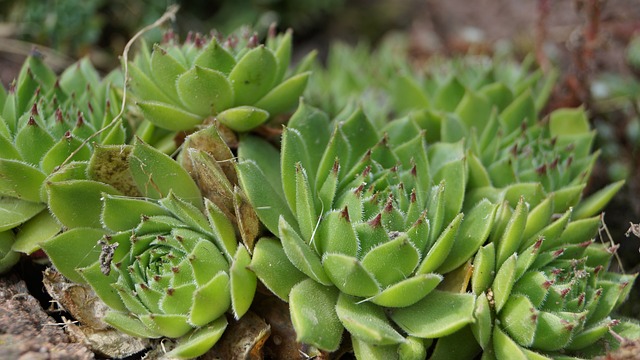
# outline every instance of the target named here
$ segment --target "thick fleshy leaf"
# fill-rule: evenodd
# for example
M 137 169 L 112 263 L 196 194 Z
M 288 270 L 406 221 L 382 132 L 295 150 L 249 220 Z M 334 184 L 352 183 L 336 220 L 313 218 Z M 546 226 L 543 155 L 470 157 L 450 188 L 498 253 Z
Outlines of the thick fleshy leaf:
M 278 234 L 278 225 L 279 217 L 282 216 L 290 224 L 295 223 L 295 218 L 288 206 L 281 191 L 275 190 L 265 174 L 255 161 L 241 161 L 237 166 L 239 178 L 241 185 L 259 217 L 270 232 Z M 279 169 L 279 164 L 275 166 Z
M 278 65 L 277 75 L 276 76 L 275 81 L 278 82 L 282 81 L 287 71 L 291 61 L 292 51 L 292 30 L 288 29 L 282 36 L 278 36 L 272 39 L 277 39 L 277 41 L 270 43 L 271 38 L 267 40 L 267 46 L 274 52 L 274 56 L 276 57 Z M 277 43 L 277 47 L 274 48 L 275 43 Z
M 262 238 L 257 241 L 254 250 L 249 269 L 253 271 L 267 288 L 282 300 L 288 301 L 290 291 L 295 285 L 308 277 L 296 268 L 287 257 L 281 244 L 277 239 L 269 238 Z
M 108 324 L 121 331 L 132 336 L 146 338 L 160 338 L 162 335 L 150 329 L 137 318 L 120 312 L 108 311 L 103 320 Z
M 355 230 L 348 214 L 348 208 L 347 211 L 334 211 L 324 214 L 317 231 L 314 245 L 319 253 L 338 253 L 353 257 L 356 257 L 360 246 L 358 240 Z
M 401 281 L 388 287 L 370 299 L 370 301 L 378 305 L 386 307 L 406 307 L 414 304 L 429 294 L 443 279 L 442 275 L 438 274 L 419 274 Z
M 388 345 L 400 343 L 404 341 L 404 337 L 395 330 L 387 318 L 383 309 L 371 303 L 360 303 L 357 298 L 341 293 L 338 299 L 336 307 L 336 312 L 339 319 L 352 336 L 360 339 L 374 345 Z
M 180 74 L 184 73 L 187 69 L 166 50 L 155 43 L 151 57 L 151 70 L 153 74 L 153 79 L 160 89 L 164 91 L 171 99 L 178 99 L 178 94 L 176 88 L 176 82 Z
M 230 268 L 230 280 L 231 302 L 234 318 L 239 319 L 247 312 L 253 300 L 257 285 L 257 279 L 255 273 L 249 270 L 251 258 L 248 252 L 244 246 L 239 246 L 235 255 L 234 260 Z
M 422 300 L 411 306 L 403 308 L 395 309 L 390 313 L 391 318 L 406 332 L 410 335 L 425 338 L 436 338 L 452 334 L 466 325 L 474 321 L 473 315 L 475 300 L 475 296 L 470 294 L 459 294 L 434 290 Z
M 573 219 L 581 219 L 597 215 L 624 185 L 625 181 L 622 180 L 611 184 L 591 195 L 581 202 L 574 211 Z
M 590 129 L 589 123 L 583 108 L 577 108 L 573 109 L 566 108 L 562 109 L 558 109 L 550 114 L 549 125 L 550 135 L 553 137 L 588 133 Z
M 495 247 L 493 242 L 490 243 L 480 248 L 474 257 L 473 266 L 473 272 L 471 280 L 472 292 L 477 295 L 479 295 L 487 290 L 493 281 L 495 273 Z
M 173 131 L 180 131 L 189 130 L 202 123 L 203 119 L 202 117 L 190 112 L 188 112 L 174 105 L 155 101 L 142 101 L 137 103 L 146 119 L 161 128 Z
M 133 150 L 129 156 L 130 168 L 131 173 L 139 189 L 143 192 L 144 196 L 159 199 L 168 195 L 171 190 L 175 195 L 189 202 L 199 208 L 203 208 L 203 202 L 200 191 L 194 181 L 183 167 L 167 155 L 152 147 L 142 142 L 137 142 L 134 146 Z
M 463 218 L 463 214 L 459 214 L 447 227 L 440 235 L 431 248 L 416 271 L 416 274 L 426 274 L 435 271 L 447 258 L 452 248 L 456 238 Z
M 496 358 L 500 360 L 512 359 L 517 360 L 527 360 L 529 359 L 524 353 L 521 347 L 516 343 L 506 334 L 497 326 L 495 326 L 493 332 L 493 347 L 495 354 Z
M 46 205 L 42 203 L 31 202 L 9 197 L 0 197 L 0 231 L 4 231 L 9 230 L 27 221 L 35 216 L 45 209 Z
M 354 337 L 352 341 L 353 350 L 357 359 L 385 360 L 394 359 L 398 358 L 398 345 L 386 345 L 380 346 L 371 344 L 367 342 Z
M 219 71 L 196 66 L 182 74 L 178 79 L 176 85 L 179 98 L 189 111 L 203 117 L 214 114 L 217 114 L 231 107 L 234 102 L 234 96 L 233 89 L 228 79 Z
M 0 196 L 7 196 L 33 202 L 40 202 L 40 188 L 46 177 L 42 171 L 33 166 L 18 160 L 0 159 L 0 192 Z
M 229 281 L 229 275 L 224 272 L 219 272 L 206 284 L 199 288 L 193 293 L 193 297 L 191 307 L 189 311 L 189 323 L 195 326 L 203 326 L 211 322 L 224 314 L 231 304 L 231 298 Z
M 253 104 L 265 95 L 272 87 L 277 75 L 277 60 L 271 51 L 262 45 L 248 51 L 237 63 L 228 75 L 235 92 L 235 106 Z
M 371 249 L 362 259 L 362 264 L 379 282 L 383 286 L 388 286 L 407 277 L 411 274 L 418 264 L 419 256 L 418 252 L 405 234 L 399 236 L 395 239 Z
M 527 221 L 528 212 L 528 208 L 524 201 L 524 198 L 521 198 L 516 207 L 507 224 L 505 229 L 497 243 L 496 254 L 496 268 L 499 268 L 506 260 L 510 256 L 515 253 L 520 246 Z
M 342 292 L 350 295 L 364 297 L 370 297 L 379 293 L 379 285 L 371 273 L 364 268 L 359 260 L 353 257 L 342 254 L 327 253 L 323 256 L 322 263 L 323 267 L 327 275 L 338 289 Z
M 444 216 L 445 223 L 451 221 L 455 218 L 462 208 L 466 184 L 466 161 L 463 157 L 463 159 L 452 161 L 443 165 L 435 174 L 433 180 L 434 182 L 439 183 L 440 181 L 444 182 L 444 192 L 443 199 L 445 203 L 445 218 Z
M 453 270 L 466 262 L 487 239 L 493 226 L 493 221 L 498 207 L 485 199 L 478 203 L 465 217 L 460 226 L 457 236 L 452 248 L 443 264 L 438 269 L 439 272 L 446 273 Z
M 53 137 L 48 133 L 46 129 L 40 126 L 34 121 L 30 120 L 16 135 L 14 140 L 15 146 L 24 161 L 37 166 L 44 155 L 55 143 Z
M 188 323 L 187 316 L 175 314 L 147 314 L 139 316 L 139 319 L 148 327 L 164 336 L 174 338 L 180 337 L 188 333 L 188 332 L 194 328 Z
M 554 206 L 553 195 L 551 195 L 531 210 L 527 216 L 525 229 L 522 235 L 522 240 L 525 241 L 533 236 L 547 225 L 549 224 L 554 211 Z M 522 248 L 522 244 L 520 244 L 520 248 Z
M 119 191 L 111 186 L 106 184 L 88 180 L 68 180 L 68 181 L 49 183 L 47 185 L 47 192 L 49 200 L 48 204 L 50 210 L 58 221 L 69 228 L 80 227 L 88 227 L 101 228 L 102 199 L 105 194 L 116 195 L 121 195 Z
M 67 132 L 43 157 L 40 163 L 40 167 L 44 173 L 48 174 L 52 172 L 66 161 L 67 163 L 75 161 L 88 161 L 91 155 L 91 151 L 87 145 L 83 144 L 81 140 Z
M 282 113 L 294 107 L 305 89 L 311 72 L 303 72 L 305 73 L 298 74 L 284 81 L 270 91 L 255 104 L 255 106 L 264 110 L 273 116 L 273 115 Z
M 266 111 L 254 106 L 239 106 L 237 107 L 231 108 L 221 112 L 215 117 L 219 122 L 236 131 L 241 132 L 252 130 L 265 122 L 269 117 L 269 113 Z
M 211 230 L 215 236 L 213 240 L 224 253 L 227 258 L 231 260 L 238 246 L 234 226 L 226 215 L 212 202 L 205 200 L 205 206 Z
M 490 344 L 493 322 L 490 305 L 485 293 L 482 293 L 477 297 L 474 312 L 475 323 L 474 321 L 470 326 L 471 330 L 477 342 L 483 349 L 487 349 Z
M 293 265 L 308 276 L 318 282 L 325 285 L 333 285 L 323 268 L 319 257 L 306 242 L 304 242 L 293 228 L 292 228 L 281 215 L 279 223 L 279 234 L 283 248 L 288 258 Z
M 12 247 L 12 250 L 28 254 L 30 254 L 40 249 L 40 243 L 50 239 L 61 231 L 62 227 L 51 215 L 48 211 L 41 211 L 40 213 L 22 225 L 16 235 L 15 242 Z
M 519 344 L 526 347 L 530 347 L 534 340 L 536 331 L 539 312 L 527 297 L 521 294 L 513 294 L 508 300 L 499 314 L 501 327 Z
M 308 178 L 306 172 L 298 162 L 296 169 L 295 177 L 296 191 L 296 214 L 302 237 L 312 243 L 318 224 L 318 217 L 315 206 L 315 202 Z M 355 242 L 357 245 L 357 239 Z
M 195 358 L 204 354 L 216 344 L 223 334 L 227 326 L 227 322 L 226 317 L 222 316 L 206 326 L 199 328 L 179 339 L 176 347 L 165 355 L 169 358 L 188 359 Z
M 343 326 L 339 319 L 335 309 L 337 303 L 339 292 L 335 287 L 330 287 L 324 286 L 310 279 L 307 279 L 295 285 L 291 291 L 289 299 L 291 317 L 296 333 L 297 341 L 315 346 L 326 351 L 334 351 L 338 349 L 342 338 Z
M 104 266 L 98 261 L 87 267 L 77 269 L 77 271 L 82 277 L 92 288 L 100 299 L 108 306 L 115 311 L 127 312 L 128 310 L 117 290 L 111 285 L 116 283 L 119 275 L 114 269 L 116 268 L 112 261 L 110 274 L 108 275 L 103 274 Z
M 577 324 L 567 321 L 567 319 L 548 312 L 540 312 L 538 318 L 538 324 L 536 334 L 533 343 L 533 347 L 541 350 L 554 351 L 564 348 L 570 341 L 572 336 L 573 330 Z
M 215 37 L 213 37 L 209 43 L 197 57 L 194 61 L 194 66 L 198 66 L 219 71 L 224 74 L 228 75 L 235 65 L 235 58 L 225 49 L 220 45 Z
M 135 198 L 105 194 L 103 198 L 103 207 L 101 215 L 101 221 L 104 227 L 115 232 L 129 230 L 136 227 L 141 221 L 143 216 L 167 215 L 171 214 L 166 209 L 153 202 L 137 198 Z
M 105 233 L 103 230 L 94 228 L 74 228 L 63 233 L 41 244 L 42 249 L 46 252 L 50 260 L 63 275 L 74 282 L 81 283 L 85 283 L 84 279 L 76 270 L 91 264 L 97 262 L 102 249 L 96 243 L 101 239 Z M 73 248 L 73 252 L 68 250 Z
M 11 269 L 20 259 L 20 255 L 18 252 L 12 251 L 12 245 L 14 244 L 15 236 L 11 230 L 9 230 L 0 232 L 0 274 L 4 273 Z
M 483 350 L 477 343 L 469 326 L 465 326 L 460 330 L 450 335 L 438 339 L 432 354 L 429 360 L 465 359 L 474 359 Z
M 499 312 L 509 298 L 515 280 L 517 254 L 513 254 L 501 265 L 496 274 L 492 288 L 494 297 L 496 311 Z

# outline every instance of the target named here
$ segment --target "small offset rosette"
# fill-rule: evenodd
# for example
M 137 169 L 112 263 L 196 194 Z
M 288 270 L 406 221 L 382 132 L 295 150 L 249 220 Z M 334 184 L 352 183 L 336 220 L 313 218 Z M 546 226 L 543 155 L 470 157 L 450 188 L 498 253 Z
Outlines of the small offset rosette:
M 166 34 L 164 43 L 155 45 L 150 53 L 145 47 L 130 65 L 132 94 L 138 99 L 137 103 L 149 124 L 142 126 L 147 137 L 154 133 L 149 126 L 174 131 L 190 130 L 200 125 L 211 117 L 235 131 L 242 132 L 249 131 L 276 116 L 293 108 L 306 86 L 309 75 L 307 69 L 314 53 L 295 70 L 289 71 L 292 49 L 292 31 L 277 35 L 272 31 L 265 44 L 260 44 L 256 35 L 245 29 L 238 34 L 234 34 L 225 39 L 216 34 L 209 36 L 190 34 L 184 43 L 180 44 L 172 34 Z

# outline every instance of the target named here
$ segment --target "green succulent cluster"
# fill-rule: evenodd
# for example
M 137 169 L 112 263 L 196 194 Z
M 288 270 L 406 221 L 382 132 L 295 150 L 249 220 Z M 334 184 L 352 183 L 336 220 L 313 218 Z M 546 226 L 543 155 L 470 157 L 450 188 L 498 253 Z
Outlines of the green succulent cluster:
M 35 56 L 30 58 L 10 91 L 0 90 L 0 201 L 6 214 L 0 233 L 0 252 L 5 270 L 18 260 L 16 250 L 30 253 L 41 246 L 55 267 L 72 282 L 88 284 L 110 309 L 104 320 L 116 329 L 137 337 L 177 339 L 171 357 L 192 358 L 204 354 L 220 339 L 229 322 L 238 320 L 251 308 L 258 280 L 273 294 L 288 303 L 297 341 L 325 352 L 351 348 L 358 359 L 473 358 L 481 353 L 484 359 L 592 357 L 618 345 L 611 334 L 639 339 L 640 325 L 610 315 L 627 297 L 635 277 L 608 271 L 616 246 L 596 241 L 603 207 L 623 184 L 619 181 L 583 199 L 585 186 L 598 153 L 591 151 L 594 136 L 583 109 L 561 109 L 539 118 L 554 80 L 526 63 L 463 61 L 437 64 L 425 75 L 413 71 L 397 44 L 388 43 L 370 60 L 366 46 L 356 50 L 350 63 L 347 47 L 329 65 L 337 67 L 343 58 L 349 77 L 336 67 L 311 85 L 310 100 L 303 101 L 283 128 L 281 142 L 248 132 L 293 107 L 306 86 L 312 53 L 288 77 L 292 34 L 270 35 L 264 46 L 248 31 L 228 37 L 192 35 L 181 45 L 172 34 L 150 52 L 143 47 L 130 65 L 131 97 L 124 105 L 131 123 L 123 124 L 109 104 L 121 99 L 109 84 L 119 79 L 117 73 L 102 80 L 85 59 L 58 77 Z M 239 131 L 237 152 L 225 134 Z M 316 103 L 314 96 L 324 92 L 328 99 Z M 359 106 L 352 100 L 365 91 Z M 367 78 L 365 69 L 378 69 Z
M 617 247 L 595 241 L 600 224 L 599 216 L 583 219 L 572 219 L 572 209 L 558 216 L 551 196 L 531 209 L 522 197 L 513 208 L 507 201 L 503 202 L 497 214 L 490 241 L 479 249 L 474 257 L 470 291 L 477 296 L 474 313 L 475 321 L 468 327 L 454 334 L 439 340 L 434 349 L 433 359 L 449 358 L 453 353 L 459 358 L 470 358 L 483 351 L 483 358 L 513 359 L 589 358 L 601 354 L 605 339 L 611 329 L 624 334 L 627 329 L 609 315 L 626 299 L 637 274 L 623 275 L 607 271 Z
M 118 101 L 118 95 L 110 85 L 119 81 L 120 73 L 114 72 L 102 80 L 86 58 L 68 68 L 58 77 L 43 61 L 40 53 L 34 52 L 25 62 L 16 81 L 12 84 L 7 92 L 0 86 L 0 210 L 3 214 L 0 220 L 0 230 L 5 238 L 15 238 L 11 250 L 29 254 L 38 249 L 38 243 L 56 234 L 62 229 L 51 217 L 47 209 L 48 198 L 45 188 L 46 178 L 67 161 L 89 160 L 94 144 L 121 144 L 127 140 L 127 131 L 120 121 L 95 138 L 92 143 L 83 143 L 104 126 L 111 123 L 115 116 L 116 111 L 111 104 Z M 9 262 L 2 261 L 0 271 L 5 271 L 18 259 L 14 253 Z M 16 232 L 12 231 L 20 225 L 22 230 Z
M 436 59 L 429 61 L 418 71 L 408 65 L 407 44 L 401 38 L 394 37 L 386 40 L 372 55 L 364 44 L 354 48 L 338 45 L 332 47 L 326 69 L 317 68 L 308 91 L 311 103 L 318 103 L 334 112 L 342 106 L 350 107 L 356 97 L 381 132 L 398 133 L 425 130 L 427 142 L 455 142 L 463 140 L 469 169 L 468 193 L 465 202 L 472 205 L 485 197 L 496 203 L 509 198 L 514 204 L 520 194 L 526 194 L 529 202 L 537 202 L 553 193 L 558 211 L 562 212 L 573 206 L 578 207 L 574 216 L 583 217 L 597 213 L 623 185 L 624 181 L 613 183 L 589 199 L 582 200 L 582 194 L 600 151 L 591 152 L 596 132 L 591 129 L 584 109 L 557 109 L 542 119 L 540 114 L 551 92 L 557 74 L 553 70 L 547 74 L 533 67 L 532 58 L 528 57 L 520 64 L 505 58 L 470 57 L 446 61 Z M 364 93 L 374 96 L 357 96 Z M 396 116 L 390 123 L 387 118 Z
M 64 232 L 43 243 L 42 248 L 59 271 L 74 282 L 88 284 L 111 310 L 104 318 L 105 322 L 125 333 L 144 338 L 175 337 L 177 346 L 170 355 L 179 358 L 191 358 L 203 354 L 217 342 L 227 325 L 225 313 L 230 311 L 237 320 L 249 309 L 257 283 L 255 275 L 247 269 L 254 234 L 258 231 L 257 219 L 238 188 L 234 188 L 235 170 L 231 163 L 219 165 L 218 160 L 230 160 L 233 156 L 213 125 L 186 137 L 179 162 L 153 147 L 139 140 L 132 145 L 98 145 L 89 160 L 72 162 L 48 178 L 46 187 L 49 198 L 49 210 L 54 218 L 66 228 Z M 238 245 L 238 237 L 247 245 Z
M 271 33 L 265 44 L 259 44 L 258 36 L 245 29 L 238 34 L 234 34 L 225 39 L 214 34 L 210 37 L 198 34 L 188 37 L 182 44 L 170 33 L 165 36 L 165 41 L 162 45 L 155 44 L 151 53 L 144 47 L 130 66 L 132 91 L 138 99 L 138 104 L 146 120 L 156 127 L 173 131 L 186 131 L 200 125 L 208 119 L 213 118 L 235 131 L 248 131 L 264 123 L 268 120 L 294 107 L 305 88 L 309 75 L 305 69 L 311 58 L 289 74 L 292 50 L 292 31 L 278 35 Z
M 479 246 L 488 237 L 495 206 L 486 201 L 478 203 L 463 221 L 461 211 L 465 190 L 466 168 L 462 144 L 435 144 L 427 149 L 423 133 L 404 133 L 410 140 L 380 136 L 360 109 L 332 122 L 321 111 L 302 104 L 291 119 L 283 135 L 281 157 L 271 145 L 257 138 L 245 138 L 238 149 L 241 161 L 238 165 L 241 184 L 263 224 L 280 239 L 264 238 L 257 241 L 250 267 L 267 287 L 290 305 L 292 319 L 298 340 L 328 351 L 335 351 L 340 344 L 344 327 L 351 334 L 357 354 L 365 354 L 384 344 L 387 351 L 425 352 L 424 344 L 418 339 L 444 336 L 472 321 L 473 296 L 433 290 L 442 280 L 442 274 L 460 266 L 475 252 L 472 242 L 455 246 L 456 238 L 477 235 L 473 242 Z M 434 304 L 446 300 L 459 305 L 451 315 L 456 321 L 443 318 Z M 424 321 L 421 316 L 430 317 L 430 322 Z
M 212 202 L 206 201 L 204 212 L 170 192 L 167 197 L 157 201 L 110 195 L 104 195 L 101 217 L 103 228 L 72 228 L 44 244 L 44 249 L 59 270 L 73 282 L 88 283 L 111 310 L 102 318 L 106 323 L 127 334 L 145 338 L 175 337 L 178 345 L 167 355 L 179 358 L 192 358 L 203 354 L 217 342 L 227 326 L 226 312 L 232 310 L 236 319 L 244 315 L 252 301 L 257 283 L 255 275 L 246 268 L 251 258 L 245 247 L 238 246 L 232 224 Z M 76 255 L 69 254 L 70 245 L 81 251 Z

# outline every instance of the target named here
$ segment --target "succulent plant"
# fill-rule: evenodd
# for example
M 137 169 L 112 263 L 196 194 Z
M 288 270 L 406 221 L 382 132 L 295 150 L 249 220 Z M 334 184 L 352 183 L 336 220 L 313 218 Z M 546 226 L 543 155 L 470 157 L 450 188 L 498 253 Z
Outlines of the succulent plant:
M 59 78 L 45 63 L 36 51 L 26 61 L 17 79 L 0 99 L 0 208 L 3 213 L 0 222 L 0 231 L 6 231 L 21 226 L 12 249 L 24 253 L 31 253 L 38 249 L 38 243 L 56 234 L 62 228 L 46 211 L 47 198 L 44 186 L 46 177 L 57 171 L 59 166 L 68 161 L 88 160 L 94 145 L 83 142 L 113 120 L 116 111 L 109 104 L 118 98 L 109 85 L 118 79 L 117 71 L 102 80 L 86 58 L 66 69 Z M 116 122 L 108 130 L 95 137 L 95 144 L 120 144 L 127 140 L 127 132 L 121 122 Z
M 256 35 L 244 30 L 240 36 L 232 35 L 224 41 L 216 36 L 190 35 L 183 44 L 179 43 L 174 35 L 168 34 L 163 45 L 154 45 L 152 53 L 143 48 L 130 67 L 132 92 L 137 96 L 139 106 L 145 118 L 156 127 L 173 131 L 191 130 L 209 118 L 214 118 L 231 129 L 242 132 L 251 130 L 277 115 L 294 107 L 305 87 L 309 76 L 304 64 L 288 76 L 292 47 L 292 31 L 277 36 L 272 31 L 265 45 L 259 43 Z
M 573 221 L 571 209 L 552 221 L 548 216 L 554 213 L 553 200 L 549 198 L 530 210 L 522 198 L 514 209 L 505 201 L 501 207 L 489 242 L 480 249 L 474 258 L 471 291 L 478 296 L 474 310 L 475 321 L 468 329 L 439 340 L 434 349 L 433 359 L 448 358 L 454 350 L 457 358 L 471 358 L 484 349 L 484 357 L 502 359 L 560 358 L 574 356 L 591 358 L 604 352 L 605 348 L 615 348 L 620 342 L 614 341 L 606 346 L 601 342 L 613 327 L 635 327 L 635 336 L 640 335 L 638 326 L 633 323 L 624 324 L 610 317 L 612 311 L 626 299 L 637 274 L 625 275 L 606 271 L 618 246 L 594 241 L 600 225 L 600 216 Z
M 302 103 L 283 132 L 281 155 L 269 143 L 254 137 L 246 137 L 240 142 L 238 167 L 240 183 L 262 222 L 277 238 L 267 237 L 257 240 L 249 267 L 273 293 L 289 303 L 292 320 L 299 341 L 327 351 L 337 350 L 345 327 L 350 334 L 357 358 L 386 358 L 391 354 L 406 353 L 418 357 L 424 353 L 427 339 L 449 335 L 472 321 L 473 295 L 434 289 L 442 282 L 442 275 L 464 265 L 488 237 L 496 207 L 488 201 L 481 201 L 464 216 L 460 212 L 464 198 L 467 171 L 462 143 L 425 145 L 423 132 L 405 132 L 406 139 L 380 135 L 360 109 L 344 115 L 330 123 L 326 114 Z
M 177 347 L 167 355 L 179 358 L 192 358 L 201 355 L 211 348 L 221 336 L 227 324 L 225 313 L 231 309 L 236 320 L 247 311 L 252 301 L 257 282 L 255 275 L 246 268 L 250 260 L 249 253 L 243 245 L 238 246 L 232 224 L 213 203 L 205 200 L 205 213 L 193 205 L 170 192 L 166 198 L 157 201 L 110 195 L 104 195 L 102 218 L 104 229 L 82 227 L 70 229 L 45 243 L 43 247 L 56 267 L 67 277 L 78 283 L 87 282 L 112 310 L 105 315 L 104 321 L 123 332 L 137 337 L 152 338 L 168 337 L 177 339 Z
M 212 347 L 222 334 L 227 324 L 225 313 L 230 310 L 237 320 L 247 311 L 252 301 L 257 282 L 255 275 L 246 268 L 250 260 L 249 250 L 243 245 L 238 245 L 237 234 L 251 246 L 251 233 L 257 233 L 257 220 L 239 192 L 225 176 L 235 176 L 233 165 L 221 167 L 215 159 L 231 159 L 230 150 L 212 126 L 189 136 L 185 141 L 181 162 L 188 166 L 195 179 L 176 161 L 160 151 L 138 140 L 133 145 L 97 146 L 89 162 L 71 162 L 47 180 L 50 213 L 68 229 L 41 245 L 58 271 L 76 283 L 88 283 L 112 310 L 104 319 L 110 325 L 130 335 L 148 338 L 168 337 L 177 339 L 177 346 L 169 355 L 181 358 L 192 358 L 202 354 Z
M 364 92 L 374 96 L 360 98 L 368 113 L 377 118 L 374 123 L 381 133 L 397 134 L 425 129 L 427 142 L 457 142 L 464 139 L 469 167 L 466 202 L 471 205 L 486 197 L 496 204 L 506 199 L 516 203 L 520 194 L 525 194 L 530 205 L 535 205 L 549 194 L 554 193 L 557 210 L 563 212 L 579 203 L 599 152 L 592 153 L 591 148 L 595 135 L 583 109 L 558 109 L 540 121 L 540 112 L 545 105 L 555 81 L 556 73 L 543 74 L 541 70 L 532 69 L 532 57 L 518 64 L 505 58 L 470 57 L 446 61 L 435 59 L 425 64 L 423 73 L 408 66 L 406 44 L 399 37 L 390 37 L 374 54 L 368 54 L 366 45 L 353 48 L 333 46 L 326 69 L 316 68 L 308 92 L 312 100 L 334 111 L 342 106 L 349 106 L 348 100 Z M 619 180 L 584 201 L 573 217 L 586 217 L 596 214 L 625 183 Z M 392 116 L 402 116 L 392 121 L 388 121 Z

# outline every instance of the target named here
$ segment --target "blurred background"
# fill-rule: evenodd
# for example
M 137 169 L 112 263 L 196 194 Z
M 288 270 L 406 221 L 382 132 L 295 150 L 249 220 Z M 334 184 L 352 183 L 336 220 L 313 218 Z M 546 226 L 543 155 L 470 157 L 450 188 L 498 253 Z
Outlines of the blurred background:
M 279 30 L 294 29 L 295 50 L 299 55 L 318 48 L 320 60 L 326 58 L 330 45 L 337 41 L 353 44 L 363 43 L 372 47 L 393 34 L 407 43 L 411 62 L 419 64 L 434 56 L 453 57 L 474 54 L 508 53 L 518 59 L 533 53 L 542 69 L 557 67 L 561 74 L 546 112 L 565 106 L 585 106 L 598 133 L 597 147 L 603 150 L 587 192 L 593 191 L 612 181 L 626 179 L 626 185 L 605 211 L 605 222 L 614 241 L 621 243 L 620 251 L 621 265 L 626 272 L 640 272 L 640 238 L 624 236 L 631 222 L 640 223 L 640 157 L 638 153 L 640 146 L 640 0 L 446 0 L 208 0 L 177 1 L 127 0 L 0 0 L 0 79 L 5 89 L 17 75 L 21 64 L 35 45 L 45 55 L 47 62 L 55 69 L 61 69 L 86 56 L 105 73 L 119 65 L 118 57 L 129 39 L 140 29 L 160 17 L 169 5 L 178 3 L 181 8 L 174 23 L 168 26 L 184 38 L 189 30 L 208 33 L 212 28 L 226 34 L 247 23 L 263 35 L 272 23 L 277 23 Z M 623 313 L 638 318 L 640 313 L 640 284 L 636 284 L 634 299 L 626 303 Z M 160 29 L 146 35 L 150 41 L 158 41 L 162 34 Z

